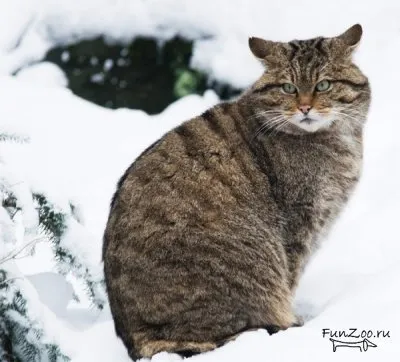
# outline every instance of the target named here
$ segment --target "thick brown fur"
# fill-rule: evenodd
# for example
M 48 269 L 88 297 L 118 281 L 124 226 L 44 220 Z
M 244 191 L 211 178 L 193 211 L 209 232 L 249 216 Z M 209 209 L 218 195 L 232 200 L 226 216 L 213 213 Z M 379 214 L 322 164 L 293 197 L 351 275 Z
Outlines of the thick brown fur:
M 266 66 L 266 71 L 259 80 L 236 101 L 220 104 L 169 132 L 140 156 L 122 177 L 113 200 L 104 239 L 104 257 L 106 284 L 117 333 L 122 338 L 132 358 L 149 357 L 160 351 L 194 353 L 214 349 L 243 331 L 256 328 L 285 329 L 297 323 L 292 307 L 293 294 L 305 264 L 347 201 L 360 176 L 362 156 L 362 131 L 370 100 L 369 81 L 351 61 L 351 53 L 361 37 L 361 27 L 355 26 L 339 37 L 275 43 L 256 38 L 250 38 L 250 49 Z M 294 117 L 301 102 L 309 102 L 320 118 L 329 115 L 331 121 L 316 129 L 303 129 Z M 322 79 L 330 80 L 332 89 L 319 93 L 315 91 L 315 85 Z M 282 84 L 289 82 L 297 87 L 297 94 L 284 94 Z

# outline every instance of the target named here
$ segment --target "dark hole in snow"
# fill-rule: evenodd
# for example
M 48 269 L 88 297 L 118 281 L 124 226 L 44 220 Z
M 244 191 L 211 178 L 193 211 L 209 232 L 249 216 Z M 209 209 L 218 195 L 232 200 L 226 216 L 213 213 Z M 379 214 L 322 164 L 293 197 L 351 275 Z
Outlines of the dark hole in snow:
M 227 99 L 238 94 L 240 90 L 234 88 L 229 85 L 212 80 L 204 73 L 190 67 L 190 61 L 193 49 L 193 41 L 177 37 L 162 43 L 158 39 L 141 37 L 135 39 L 129 44 L 115 44 L 111 45 L 102 38 L 87 40 L 68 46 L 54 48 L 47 53 L 45 60 L 55 63 L 64 71 L 68 79 L 68 86 L 74 94 L 107 108 L 119 108 L 123 107 L 143 110 L 152 115 L 161 112 L 171 103 L 185 95 L 192 94 L 201 94 L 207 89 L 214 89 L 222 99 Z

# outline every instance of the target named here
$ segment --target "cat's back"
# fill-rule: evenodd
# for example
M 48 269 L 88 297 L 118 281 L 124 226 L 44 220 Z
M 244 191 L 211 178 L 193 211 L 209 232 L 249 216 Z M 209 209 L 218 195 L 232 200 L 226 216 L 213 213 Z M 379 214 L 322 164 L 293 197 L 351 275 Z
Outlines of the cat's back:
M 277 299 L 277 295 L 288 295 L 287 283 L 278 282 L 286 277 L 286 261 L 280 237 L 273 226 L 280 223 L 274 219 L 273 201 L 269 206 L 267 177 L 262 173 L 254 159 L 245 137 L 239 130 L 240 115 L 229 104 L 218 106 L 172 130 L 143 153 L 130 167 L 120 181 L 112 203 L 110 215 L 105 232 L 103 254 L 107 287 L 118 334 L 129 344 L 133 337 L 145 325 L 157 325 L 158 333 L 170 337 L 180 325 L 179 334 L 190 341 L 203 341 L 211 336 L 213 340 L 222 339 L 248 327 L 281 324 L 290 325 L 293 316 L 277 309 L 290 305 L 290 298 Z M 274 286 L 278 292 L 268 296 L 266 290 L 267 286 Z M 266 209 L 272 214 L 265 220 Z M 254 296 L 249 290 L 260 290 Z M 140 345 L 140 335 L 138 340 L 133 344 Z M 267 239 L 270 243 L 258 243 Z
M 118 215 L 118 220 L 124 213 L 129 220 L 119 220 L 122 224 L 132 224 L 145 222 L 164 223 L 185 226 L 191 223 L 203 223 L 212 222 L 218 215 L 229 212 L 229 207 L 235 207 L 240 203 L 247 202 L 256 197 L 253 193 L 266 185 L 265 176 L 258 168 L 249 149 L 246 139 L 237 129 L 240 116 L 232 105 L 228 103 L 219 105 L 206 111 L 200 116 L 190 120 L 173 129 L 143 152 L 128 169 L 120 181 L 113 199 L 111 215 Z

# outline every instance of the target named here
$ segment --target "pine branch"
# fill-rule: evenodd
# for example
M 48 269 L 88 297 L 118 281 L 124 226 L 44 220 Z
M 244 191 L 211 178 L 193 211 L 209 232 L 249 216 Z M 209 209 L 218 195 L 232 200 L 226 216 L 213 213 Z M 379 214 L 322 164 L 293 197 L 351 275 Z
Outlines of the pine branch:
M 62 361 L 66 362 L 71 360 L 63 354 L 57 345 L 45 341 L 45 335 L 40 320 L 32 319 L 29 313 L 29 306 L 22 289 L 15 284 L 15 281 L 19 279 L 24 280 L 24 278 L 9 276 L 5 270 L 0 270 L 0 338 L 0 355 L 1 361 L 13 362 L 34 361 L 40 361 L 44 360 L 57 362 Z
M 0 133 L 0 142 L 9 142 L 24 143 L 28 143 L 30 140 L 30 138 L 28 137 L 21 136 L 14 133 Z
M 39 238 L 34 238 L 34 239 L 26 243 L 20 249 L 11 252 L 4 257 L 0 259 L 0 265 L 10 260 L 14 259 L 22 252 L 26 249 L 30 247 L 34 247 L 37 243 L 43 241 L 43 238 L 41 237 L 37 237 Z
M 101 297 L 105 288 L 104 281 L 94 277 L 92 271 L 85 264 L 81 257 L 76 250 L 70 250 L 62 244 L 62 238 L 66 230 L 67 219 L 71 216 L 61 211 L 57 211 L 54 206 L 47 199 L 43 194 L 33 194 L 33 198 L 38 203 L 39 223 L 41 229 L 52 243 L 54 255 L 58 265 L 60 273 L 66 274 L 70 271 L 77 277 L 83 280 L 86 285 L 86 291 L 91 301 L 97 308 L 102 309 L 106 299 Z
M 52 332 L 46 330 L 54 328 L 44 323 L 45 318 L 39 313 L 46 313 L 47 308 L 42 308 L 41 302 L 35 294 L 30 292 L 32 286 L 28 280 L 19 272 L 14 260 L 24 255 L 39 242 L 48 239 L 42 236 L 27 241 L 22 245 L 7 253 L 1 249 L 0 266 L 0 362 L 11 362 L 41 361 L 58 362 L 66 362 L 70 359 L 62 353 L 59 346 L 52 342 Z M 17 224 L 14 218 L 15 213 L 22 210 L 28 210 L 32 208 L 31 199 L 24 197 L 19 201 L 18 194 L 13 194 L 11 182 L 7 177 L 7 170 L 2 170 L 2 177 L 0 181 L 0 193 L 2 200 L 2 207 L 0 245 L 14 242 L 17 229 Z M 15 134 L 0 133 L 0 142 L 9 142 L 28 143 L 29 138 L 19 136 Z M 47 236 L 56 236 L 60 239 L 65 227 L 64 220 L 60 220 L 60 224 L 46 233 Z M 26 186 L 25 195 L 29 195 L 28 186 Z

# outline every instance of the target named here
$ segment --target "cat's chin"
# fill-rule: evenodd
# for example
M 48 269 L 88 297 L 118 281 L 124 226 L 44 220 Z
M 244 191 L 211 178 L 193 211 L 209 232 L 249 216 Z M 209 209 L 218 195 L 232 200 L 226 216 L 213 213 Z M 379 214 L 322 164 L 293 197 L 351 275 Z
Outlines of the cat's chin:
M 306 119 L 302 122 L 298 121 L 291 121 L 284 126 L 281 131 L 288 134 L 297 135 L 302 135 L 321 132 L 326 131 L 333 125 L 333 121 L 329 120 L 324 120 Z
M 333 118 L 328 115 L 322 115 L 315 111 L 311 111 L 308 115 L 300 114 L 299 112 L 294 114 L 290 117 L 289 116 L 287 126 L 285 130 L 286 133 L 297 134 L 302 134 L 315 133 L 321 131 L 325 131 L 331 127 L 333 123 Z
M 292 124 L 301 129 L 309 133 L 314 133 L 321 130 L 325 130 L 331 126 L 333 122 L 329 119 L 318 119 L 310 118 L 306 117 L 306 118 L 293 122 Z

